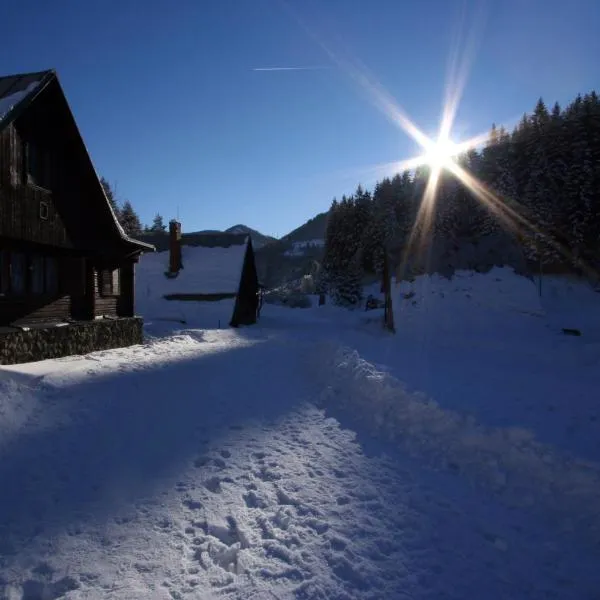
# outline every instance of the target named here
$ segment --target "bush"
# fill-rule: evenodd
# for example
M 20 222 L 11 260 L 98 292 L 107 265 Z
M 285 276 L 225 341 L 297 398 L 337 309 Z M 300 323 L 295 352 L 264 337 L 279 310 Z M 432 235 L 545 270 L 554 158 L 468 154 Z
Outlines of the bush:
M 306 294 L 300 292 L 288 291 L 281 291 L 277 290 L 266 294 L 264 299 L 265 303 L 283 306 L 287 306 L 291 308 L 310 308 L 312 305 L 311 297 Z
M 309 274 L 303 276 L 300 282 L 300 292 L 304 294 L 315 294 L 317 290 L 316 289 L 316 285 L 315 280 L 313 276 Z

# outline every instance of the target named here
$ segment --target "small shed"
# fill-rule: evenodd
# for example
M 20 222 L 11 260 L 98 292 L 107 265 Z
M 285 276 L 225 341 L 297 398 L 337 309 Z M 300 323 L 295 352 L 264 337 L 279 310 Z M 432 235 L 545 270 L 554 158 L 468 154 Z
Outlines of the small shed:
M 229 234 L 220 232 L 182 235 L 180 223 L 171 220 L 168 234 L 154 234 L 151 239 L 157 243 L 157 253 L 142 255 L 136 274 L 141 296 L 146 289 L 147 295 L 159 300 L 201 303 L 212 303 L 229 299 L 235 300 L 228 323 L 233 327 L 256 323 L 259 309 L 259 286 L 251 237 L 245 234 Z M 153 309 L 156 313 L 161 310 L 155 303 Z M 162 310 L 169 312 L 167 307 L 162 303 Z

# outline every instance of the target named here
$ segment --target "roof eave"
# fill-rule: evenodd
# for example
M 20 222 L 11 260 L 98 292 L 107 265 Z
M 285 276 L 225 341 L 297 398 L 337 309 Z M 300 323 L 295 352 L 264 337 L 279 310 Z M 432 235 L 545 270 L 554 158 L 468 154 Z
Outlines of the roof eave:
M 135 246 L 141 251 L 146 251 L 155 252 L 157 248 L 153 245 L 130 237 L 124 233 L 121 234 L 121 239 L 127 243 L 131 245 Z

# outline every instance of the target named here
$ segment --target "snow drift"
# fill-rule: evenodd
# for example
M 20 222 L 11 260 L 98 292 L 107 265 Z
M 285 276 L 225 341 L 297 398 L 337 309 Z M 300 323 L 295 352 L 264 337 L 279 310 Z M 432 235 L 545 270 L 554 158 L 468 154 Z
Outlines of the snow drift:
M 327 409 L 338 409 L 379 436 L 402 445 L 413 455 L 425 460 L 433 467 L 450 469 L 497 493 L 513 506 L 543 505 L 566 519 L 562 524 L 567 528 L 577 527 L 600 534 L 600 520 L 597 509 L 600 498 L 600 469 L 598 465 L 559 454 L 552 448 L 537 442 L 530 431 L 519 428 L 487 428 L 478 423 L 474 418 L 441 408 L 435 401 L 418 392 L 410 391 L 397 379 L 366 361 L 354 350 L 324 341 L 310 359 L 312 369 L 321 387 L 319 403 Z

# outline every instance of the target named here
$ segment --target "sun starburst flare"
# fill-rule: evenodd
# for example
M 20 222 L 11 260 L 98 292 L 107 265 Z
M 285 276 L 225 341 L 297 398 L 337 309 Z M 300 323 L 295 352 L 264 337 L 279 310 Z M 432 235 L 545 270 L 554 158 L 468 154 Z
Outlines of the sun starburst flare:
M 414 248 L 415 243 L 423 250 L 433 227 L 439 185 L 443 172 L 449 173 L 465 186 L 480 203 L 495 216 L 505 229 L 512 232 L 523 231 L 542 238 L 566 256 L 570 254 L 567 249 L 555 242 L 518 211 L 512 199 L 502 197 L 493 191 L 460 164 L 459 158 L 466 153 L 492 141 L 486 132 L 462 141 L 453 141 L 451 135 L 476 48 L 484 29 L 484 3 L 480 4 L 480 12 L 476 15 L 468 35 L 463 36 L 463 26 L 467 16 L 462 12 L 460 24 L 451 49 L 445 97 L 437 137 L 433 140 L 420 129 L 364 64 L 352 57 L 350 52 L 340 43 L 336 44 L 341 51 L 336 51 L 305 22 L 286 0 L 279 0 L 300 26 L 325 53 L 334 64 L 354 81 L 374 106 L 400 129 L 410 136 L 423 149 L 421 154 L 407 159 L 370 167 L 369 172 L 387 171 L 387 175 L 407 170 L 411 171 L 423 166 L 429 167 L 429 172 L 415 221 L 412 227 L 408 242 L 409 249 Z M 464 37 L 465 42 L 461 52 L 461 42 Z

